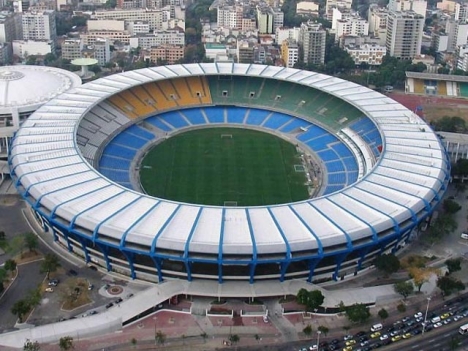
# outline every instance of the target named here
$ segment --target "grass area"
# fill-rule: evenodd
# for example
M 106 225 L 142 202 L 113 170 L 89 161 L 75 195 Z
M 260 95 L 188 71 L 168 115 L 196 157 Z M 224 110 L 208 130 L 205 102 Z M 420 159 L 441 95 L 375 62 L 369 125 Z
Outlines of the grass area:
M 66 311 L 70 311 L 82 306 L 86 305 L 92 302 L 92 301 L 89 295 L 88 287 L 88 283 L 86 279 L 78 278 L 72 278 L 63 285 L 59 284 L 58 289 L 62 299 L 63 303 L 61 308 Z
M 295 171 L 294 166 L 302 163 L 294 145 L 270 134 L 256 131 L 234 128 L 212 128 L 187 132 L 172 137 L 153 148 L 144 158 L 140 170 L 140 180 L 145 191 L 150 195 L 183 202 L 223 206 L 227 202 L 236 202 L 238 206 L 246 206 L 284 203 L 308 199 L 305 173 Z

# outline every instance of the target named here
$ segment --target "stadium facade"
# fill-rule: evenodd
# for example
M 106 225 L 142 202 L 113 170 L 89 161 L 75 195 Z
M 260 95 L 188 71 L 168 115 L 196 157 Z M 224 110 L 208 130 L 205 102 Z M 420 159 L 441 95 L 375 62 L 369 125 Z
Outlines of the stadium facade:
M 10 151 L 9 164 L 17 189 L 30 206 L 42 226 L 59 243 L 88 262 L 143 280 L 185 279 L 240 280 L 246 281 L 300 279 L 316 282 L 352 275 L 369 266 L 377 255 L 397 250 L 406 244 L 419 224 L 429 216 L 445 192 L 450 175 L 450 164 L 440 140 L 420 118 L 408 109 L 382 94 L 341 79 L 313 72 L 271 66 L 225 63 L 210 63 L 156 67 L 113 75 L 85 84 L 55 98 L 36 111 L 15 135 Z M 138 182 L 137 172 L 142 155 L 157 141 L 184 130 L 230 125 L 242 128 L 252 128 L 276 134 L 307 150 L 320 165 L 316 175 L 321 181 L 320 196 L 296 203 L 253 207 L 221 207 L 182 203 L 150 197 L 136 190 Z

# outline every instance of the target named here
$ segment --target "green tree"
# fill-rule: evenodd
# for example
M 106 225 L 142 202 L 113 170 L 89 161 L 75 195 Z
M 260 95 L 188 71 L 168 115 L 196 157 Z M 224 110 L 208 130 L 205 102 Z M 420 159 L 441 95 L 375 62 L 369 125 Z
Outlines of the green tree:
M 0 293 L 4 291 L 4 287 L 3 282 L 7 279 L 8 273 L 6 269 L 4 268 L 0 268 Z
M 307 310 L 311 311 L 316 309 L 323 304 L 324 298 L 325 298 L 321 292 L 320 290 L 307 291 L 307 290 L 303 288 L 298 291 L 296 298 L 298 302 L 299 303 L 306 306 Z
M 444 277 L 439 277 L 437 281 L 437 286 L 443 292 L 444 296 L 449 296 L 452 292 L 456 291 L 457 292 L 465 289 L 465 285 L 459 280 L 451 277 L 452 276 L 442 276 Z
M 254 335 L 256 341 L 259 343 L 260 339 L 260 336 L 257 334 Z
M 374 260 L 374 264 L 376 268 L 386 273 L 387 274 L 391 274 L 397 272 L 400 268 L 400 262 L 398 258 L 393 254 L 384 254 L 379 256 Z
M 346 307 L 346 315 L 348 319 L 352 322 L 357 323 L 363 323 L 367 321 L 370 317 L 371 315 L 368 307 L 364 304 L 359 304 L 357 303 L 353 305 Z
M 30 308 L 30 306 L 26 300 L 17 300 L 13 305 L 11 309 L 11 313 L 16 316 L 17 316 L 20 324 L 21 322 L 22 324 L 24 315 L 29 312 Z
M 460 210 L 462 208 L 460 204 L 457 202 L 450 199 L 446 199 L 443 203 L 443 208 L 446 212 L 450 214 L 454 214 Z
M 204 342 L 205 344 L 206 342 L 206 338 L 207 340 L 208 336 L 206 332 L 204 332 L 199 335 L 203 338 Z
M 234 344 L 238 343 L 240 340 L 240 339 L 239 335 L 235 334 L 233 334 L 229 336 L 229 341 L 230 341 Z
M 312 327 L 309 323 L 307 326 L 303 328 L 303 332 L 307 337 L 308 335 L 308 337 L 312 335 L 313 331 Z
M 26 296 L 26 300 L 29 306 L 33 308 L 39 305 L 41 300 L 41 290 L 38 286 L 38 288 L 30 290 L 27 294 Z
M 50 277 L 50 273 L 56 272 L 57 270 L 61 265 L 59 261 L 59 258 L 54 254 L 50 254 L 50 253 L 45 255 L 44 259 L 41 263 L 40 270 L 41 273 L 47 273 L 47 279 L 51 278 Z
M 467 128 L 465 120 L 463 118 L 456 116 L 445 116 L 431 123 L 436 131 L 440 131 L 451 132 L 461 133 L 466 132 Z
M 28 339 L 27 338 L 24 344 L 23 349 L 25 351 L 38 351 L 40 350 L 40 346 L 38 342 L 36 341 L 31 341 Z
M 10 271 L 12 272 L 16 270 L 17 266 L 17 265 L 16 261 L 12 259 L 9 259 L 5 261 L 4 266 L 5 270 Z
M 132 338 L 130 341 L 132 345 L 132 347 L 135 347 L 137 343 L 137 339 L 136 338 Z
M 325 326 L 321 325 L 320 325 L 317 330 L 324 334 L 325 338 L 326 337 L 329 331 L 329 328 Z
M 445 261 L 449 274 L 456 272 L 461 270 L 461 259 L 459 258 L 455 258 L 453 259 L 449 259 Z
M 6 236 L 4 231 L 0 231 L 0 241 L 4 241 L 6 240 Z
M 59 347 L 61 351 L 66 351 L 70 350 L 74 348 L 73 339 L 71 336 L 66 336 L 59 339 Z
M 383 308 L 378 311 L 378 316 L 383 320 L 384 320 L 389 317 L 388 311 L 384 308 Z
M 394 288 L 395 292 L 403 296 L 404 300 L 405 299 L 414 291 L 414 286 L 412 282 L 410 281 L 407 282 L 403 281 L 394 284 Z
M 29 232 L 24 235 L 24 244 L 27 249 L 31 252 L 35 252 L 39 245 L 38 239 L 36 235 L 33 233 Z
M 401 303 L 397 305 L 397 310 L 401 313 L 405 312 L 406 311 L 406 307 L 405 304 Z
M 166 340 L 166 336 L 162 331 L 158 330 L 155 335 L 155 339 L 157 344 L 164 345 L 164 344 Z

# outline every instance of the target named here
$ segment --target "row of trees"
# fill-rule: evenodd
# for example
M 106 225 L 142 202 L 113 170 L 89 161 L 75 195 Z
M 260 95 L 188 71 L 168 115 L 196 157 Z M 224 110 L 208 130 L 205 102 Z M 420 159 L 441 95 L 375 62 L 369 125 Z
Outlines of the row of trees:
M 66 336 L 59 339 L 59 347 L 61 351 L 66 351 L 74 349 L 74 347 L 73 338 L 70 336 Z M 31 341 L 28 338 L 24 344 L 23 349 L 25 351 L 39 351 L 40 349 L 40 344 L 36 341 Z

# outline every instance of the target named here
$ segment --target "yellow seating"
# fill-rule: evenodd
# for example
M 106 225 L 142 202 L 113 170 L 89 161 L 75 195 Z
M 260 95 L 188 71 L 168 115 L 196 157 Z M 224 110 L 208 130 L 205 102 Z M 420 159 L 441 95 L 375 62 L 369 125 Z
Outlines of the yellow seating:
M 122 97 L 122 93 L 109 97 L 109 101 L 124 113 L 127 117 L 132 118 L 136 118 L 140 116 L 135 112 L 135 107 L 133 106 L 127 101 Z
M 175 101 L 171 99 L 169 95 L 166 98 L 166 96 L 162 91 L 159 84 L 161 82 L 153 82 L 155 83 L 150 83 L 145 85 L 145 89 L 149 93 L 151 98 L 156 101 L 156 108 L 159 110 L 164 110 L 173 108 L 177 106 L 177 105 Z
M 200 102 L 198 98 L 192 94 L 186 81 L 184 77 L 179 79 L 175 79 L 171 81 L 175 89 L 176 93 L 178 97 L 178 105 L 182 107 L 189 105 L 193 105 L 201 103 Z
M 186 82 L 191 92 L 192 96 L 197 98 L 201 104 L 211 104 L 212 102 L 209 87 L 207 81 L 204 77 L 194 76 L 186 78 Z
M 127 101 L 127 102 L 131 104 L 134 108 L 133 112 L 137 114 L 137 116 L 141 116 L 154 112 L 155 108 L 153 106 L 145 104 L 144 102 L 137 97 L 138 96 L 133 93 L 133 87 L 132 89 L 125 91 L 119 94 Z

